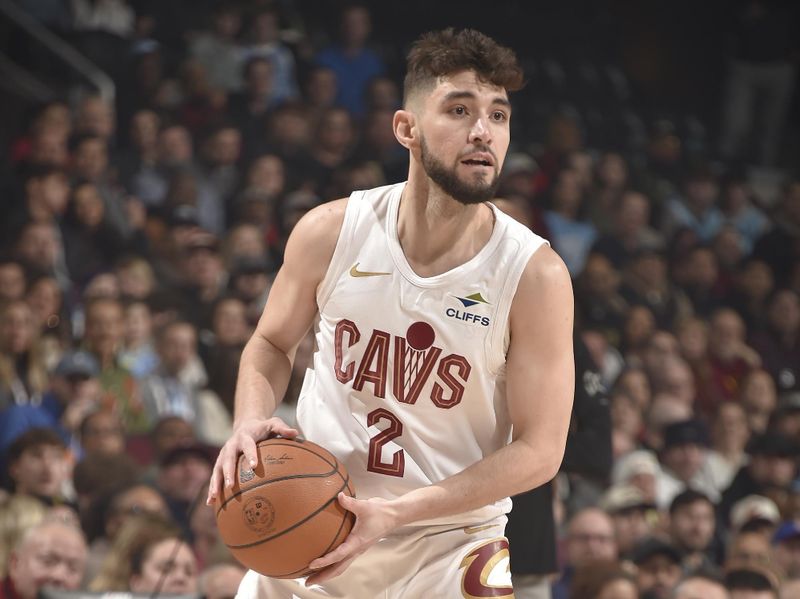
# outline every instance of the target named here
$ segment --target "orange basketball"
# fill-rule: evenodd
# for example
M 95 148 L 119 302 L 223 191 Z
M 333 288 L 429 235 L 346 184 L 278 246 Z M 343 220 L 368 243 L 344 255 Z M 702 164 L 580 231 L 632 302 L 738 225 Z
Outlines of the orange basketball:
M 343 509 L 337 499 L 339 491 L 354 497 L 355 491 L 344 466 L 327 450 L 309 441 L 274 438 L 257 443 L 258 464 L 252 471 L 240 455 L 235 486 L 223 489 L 216 508 L 216 518 L 221 537 L 236 559 L 248 568 L 273 578 L 298 578 L 309 574 L 308 563 L 336 548 L 348 535 L 354 522 L 354 514 Z

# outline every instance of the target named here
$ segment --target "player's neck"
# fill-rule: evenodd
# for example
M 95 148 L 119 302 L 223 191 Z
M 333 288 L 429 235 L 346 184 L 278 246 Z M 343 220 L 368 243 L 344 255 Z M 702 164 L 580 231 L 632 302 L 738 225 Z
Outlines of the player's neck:
M 483 204 L 465 205 L 442 192 L 438 187 L 429 184 L 427 177 L 414 178 L 410 176 L 399 206 L 397 229 L 399 241 L 409 264 L 418 275 L 428 277 L 446 272 L 470 260 L 485 246 L 492 234 L 494 223 L 494 215 L 490 208 Z

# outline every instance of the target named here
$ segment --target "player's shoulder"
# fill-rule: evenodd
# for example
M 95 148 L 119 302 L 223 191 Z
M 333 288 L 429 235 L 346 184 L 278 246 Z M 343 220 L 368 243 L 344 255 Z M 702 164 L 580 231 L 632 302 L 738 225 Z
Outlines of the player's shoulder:
M 572 294 L 572 284 L 569 272 L 562 258 L 548 244 L 544 243 L 530 257 L 523 271 L 518 287 L 517 297 L 515 297 L 515 304 L 518 300 L 524 302 L 535 298 L 543 293 L 554 293 L 560 295 L 568 295 L 571 302 Z
M 289 235 L 284 255 L 284 265 L 310 274 L 317 270 L 326 268 L 334 252 L 344 220 L 348 202 L 348 198 L 342 198 L 324 203 L 309 210 L 297 223 Z

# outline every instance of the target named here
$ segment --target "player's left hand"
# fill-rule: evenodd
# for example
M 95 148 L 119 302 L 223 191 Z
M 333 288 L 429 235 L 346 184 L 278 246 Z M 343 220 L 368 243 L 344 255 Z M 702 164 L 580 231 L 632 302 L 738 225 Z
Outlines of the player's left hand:
M 317 571 L 306 579 L 306 586 L 322 583 L 343 573 L 352 562 L 372 545 L 397 527 L 398 521 L 391 503 L 385 499 L 375 498 L 360 501 L 341 492 L 338 496 L 338 501 L 343 508 L 355 514 L 356 520 L 350 533 L 343 543 L 331 552 L 313 561 L 308 565 L 312 569 Z

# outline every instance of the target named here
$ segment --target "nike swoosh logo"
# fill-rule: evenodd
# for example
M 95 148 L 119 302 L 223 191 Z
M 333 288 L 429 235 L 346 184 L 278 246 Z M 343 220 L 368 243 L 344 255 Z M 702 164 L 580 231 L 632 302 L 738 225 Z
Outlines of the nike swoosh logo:
M 390 275 L 393 273 L 387 272 L 378 272 L 362 271 L 358 270 L 359 263 L 352 266 L 349 272 L 352 277 L 366 277 L 379 276 Z
M 487 530 L 496 526 L 495 524 L 490 524 L 486 525 L 472 527 L 466 527 L 462 530 L 467 534 L 476 534 L 482 531 Z

